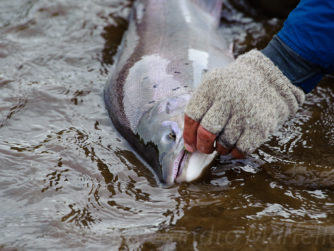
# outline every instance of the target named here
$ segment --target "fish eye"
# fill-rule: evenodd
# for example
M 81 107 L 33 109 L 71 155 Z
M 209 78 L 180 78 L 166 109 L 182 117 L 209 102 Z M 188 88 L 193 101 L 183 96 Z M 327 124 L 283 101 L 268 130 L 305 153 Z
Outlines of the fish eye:
M 174 143 L 178 140 L 178 134 L 179 136 L 181 132 L 182 133 L 178 126 L 177 122 L 173 121 L 164 121 L 162 124 L 163 130 L 163 134 L 161 139 L 163 144 L 167 144 Z
M 174 131 L 173 131 L 169 133 L 167 137 L 168 137 L 169 140 L 176 141 L 176 135 Z

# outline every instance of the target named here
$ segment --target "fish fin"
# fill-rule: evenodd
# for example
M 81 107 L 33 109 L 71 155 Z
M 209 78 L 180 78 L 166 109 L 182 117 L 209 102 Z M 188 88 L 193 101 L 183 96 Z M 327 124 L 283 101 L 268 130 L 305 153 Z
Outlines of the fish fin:
M 190 1 L 197 5 L 202 9 L 208 13 L 214 18 L 218 24 L 220 19 L 222 6 L 223 4 L 223 0 L 192 0 Z

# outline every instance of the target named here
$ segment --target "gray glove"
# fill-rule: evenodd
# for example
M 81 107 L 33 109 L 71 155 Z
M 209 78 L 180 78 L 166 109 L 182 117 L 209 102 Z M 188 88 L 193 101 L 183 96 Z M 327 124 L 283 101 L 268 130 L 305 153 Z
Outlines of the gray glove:
M 236 148 L 242 154 L 249 154 L 256 150 L 262 143 L 290 117 L 295 115 L 300 105 L 304 102 L 305 96 L 303 91 L 292 84 L 272 62 L 272 61 L 257 50 L 253 50 L 238 57 L 239 58 L 226 68 L 220 68 L 210 71 L 204 76 L 201 84 L 190 100 L 186 108 L 185 112 L 187 116 L 196 121 L 205 129 L 215 135 L 222 146 L 228 149 Z M 185 144 L 193 143 L 187 141 L 185 136 Z

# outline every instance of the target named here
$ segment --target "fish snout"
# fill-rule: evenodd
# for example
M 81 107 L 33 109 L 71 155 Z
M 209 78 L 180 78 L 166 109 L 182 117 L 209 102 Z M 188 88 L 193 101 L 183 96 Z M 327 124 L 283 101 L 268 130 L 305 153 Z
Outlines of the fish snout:
M 179 171 L 175 179 L 175 182 L 179 183 L 184 182 L 190 182 L 195 180 L 201 177 L 204 172 L 210 165 L 213 161 L 217 153 L 215 152 L 208 154 L 201 153 L 197 151 L 193 153 L 188 153 L 190 152 L 185 151 L 185 154 L 182 160 L 182 164 L 180 166 Z

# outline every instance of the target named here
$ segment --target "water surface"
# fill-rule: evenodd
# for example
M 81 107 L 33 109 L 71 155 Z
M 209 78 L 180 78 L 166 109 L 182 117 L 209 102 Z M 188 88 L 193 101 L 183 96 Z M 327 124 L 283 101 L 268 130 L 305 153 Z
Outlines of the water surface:
M 34 250 L 39 249 L 107 250 L 128 249 L 153 250 L 209 250 L 214 248 L 245 249 L 315 249 L 330 250 L 334 248 L 334 126 L 334 79 L 328 79 L 309 95 L 302 110 L 262 147 L 245 161 L 218 159 L 202 180 L 189 184 L 183 184 L 166 189 L 161 187 L 148 170 L 113 127 L 104 106 L 102 94 L 104 86 L 112 68 L 113 58 L 127 25 L 126 19 L 130 10 L 131 1 L 111 0 L 58 0 L 54 1 L 42 0 L 1 0 L 0 7 L 0 211 L 0 249 Z M 261 48 L 281 25 L 282 20 L 251 15 L 240 12 L 227 2 L 220 32 L 235 44 L 234 51 L 236 55 L 255 46 Z

